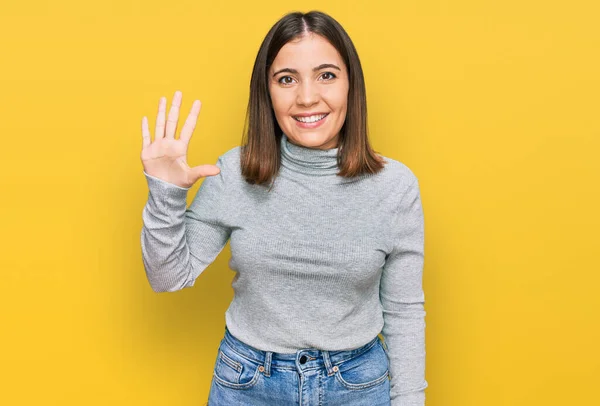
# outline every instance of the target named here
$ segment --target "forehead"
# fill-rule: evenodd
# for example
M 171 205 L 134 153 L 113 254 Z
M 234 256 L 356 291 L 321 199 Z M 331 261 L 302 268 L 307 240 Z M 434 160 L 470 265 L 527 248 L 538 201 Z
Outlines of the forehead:
M 341 56 L 332 44 L 325 38 L 319 35 L 311 34 L 298 39 L 293 40 L 287 43 L 281 48 L 271 66 L 271 71 L 288 67 L 302 69 L 312 69 L 313 67 L 323 63 L 334 63 L 339 65 L 343 65 Z

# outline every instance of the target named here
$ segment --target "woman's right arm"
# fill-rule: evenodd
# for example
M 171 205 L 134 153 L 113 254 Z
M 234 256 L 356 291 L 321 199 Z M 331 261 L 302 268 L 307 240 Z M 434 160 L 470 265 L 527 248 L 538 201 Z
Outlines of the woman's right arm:
M 216 165 L 204 165 L 189 167 L 186 160 L 187 149 L 197 120 L 201 105 L 199 100 L 195 100 L 181 132 L 179 139 L 175 139 L 175 135 L 182 95 L 180 91 L 176 91 L 168 118 L 165 122 L 166 106 L 166 98 L 160 98 L 156 126 L 155 138 L 152 142 L 146 116 L 142 120 L 142 130 L 143 144 L 141 158 L 149 190 L 148 200 L 142 212 L 143 224 L 141 235 L 142 256 L 147 277 L 153 290 L 158 292 L 173 291 L 192 286 L 199 275 L 221 252 L 229 238 L 231 230 L 224 222 L 225 176 L 221 171 L 223 164 L 221 157 Z M 196 181 L 205 177 L 190 207 L 186 209 L 187 192 Z
M 225 183 L 223 171 L 216 175 L 205 178 L 198 191 L 190 207 L 186 209 L 186 198 L 189 188 L 183 188 L 154 177 L 144 172 L 149 188 L 148 200 L 142 212 L 143 225 L 141 235 L 142 258 L 148 281 L 155 292 L 170 292 L 193 286 L 196 278 L 213 262 L 225 246 L 230 236 L 231 230 L 224 222 L 223 204 L 222 200 L 225 196 Z M 217 166 L 222 167 L 222 162 L 220 157 Z

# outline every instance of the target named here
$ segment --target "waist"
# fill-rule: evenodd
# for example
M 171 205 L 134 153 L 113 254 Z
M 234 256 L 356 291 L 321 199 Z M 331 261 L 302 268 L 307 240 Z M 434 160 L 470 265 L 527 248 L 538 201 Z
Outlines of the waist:
M 330 351 L 311 348 L 300 349 L 292 353 L 284 353 L 260 350 L 245 343 L 233 336 L 226 326 L 223 341 L 231 350 L 252 361 L 263 364 L 267 361 L 275 368 L 290 369 L 296 369 L 298 362 L 305 368 L 319 368 L 325 366 L 329 363 L 336 364 L 353 358 L 360 355 L 379 343 L 379 338 L 377 335 L 367 343 L 355 349 L 347 350 Z

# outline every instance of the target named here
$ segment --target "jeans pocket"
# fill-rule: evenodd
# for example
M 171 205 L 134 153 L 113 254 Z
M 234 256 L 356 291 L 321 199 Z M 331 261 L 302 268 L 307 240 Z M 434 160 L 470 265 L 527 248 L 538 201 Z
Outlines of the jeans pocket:
M 341 385 L 348 389 L 355 390 L 367 389 L 383 383 L 389 379 L 389 362 L 385 351 L 380 341 L 378 339 L 375 344 L 363 353 L 356 356 L 348 360 L 345 360 L 335 365 L 337 370 L 335 374 L 336 378 Z
M 219 348 L 213 374 L 216 382 L 224 386 L 235 389 L 249 389 L 257 383 L 261 375 L 259 368 L 261 364 L 257 362 L 245 357 L 237 352 L 227 344 L 223 342 Z

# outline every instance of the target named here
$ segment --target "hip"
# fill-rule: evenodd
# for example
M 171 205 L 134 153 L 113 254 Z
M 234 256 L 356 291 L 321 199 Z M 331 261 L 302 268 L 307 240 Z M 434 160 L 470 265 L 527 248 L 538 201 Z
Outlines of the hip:
M 377 336 L 365 345 L 351 350 L 331 351 L 309 348 L 298 350 L 294 353 L 280 353 L 260 350 L 250 346 L 235 337 L 225 327 L 225 334 L 219 346 L 210 389 L 208 406 L 250 405 L 263 406 L 294 406 L 390 406 L 389 360 L 382 343 Z

